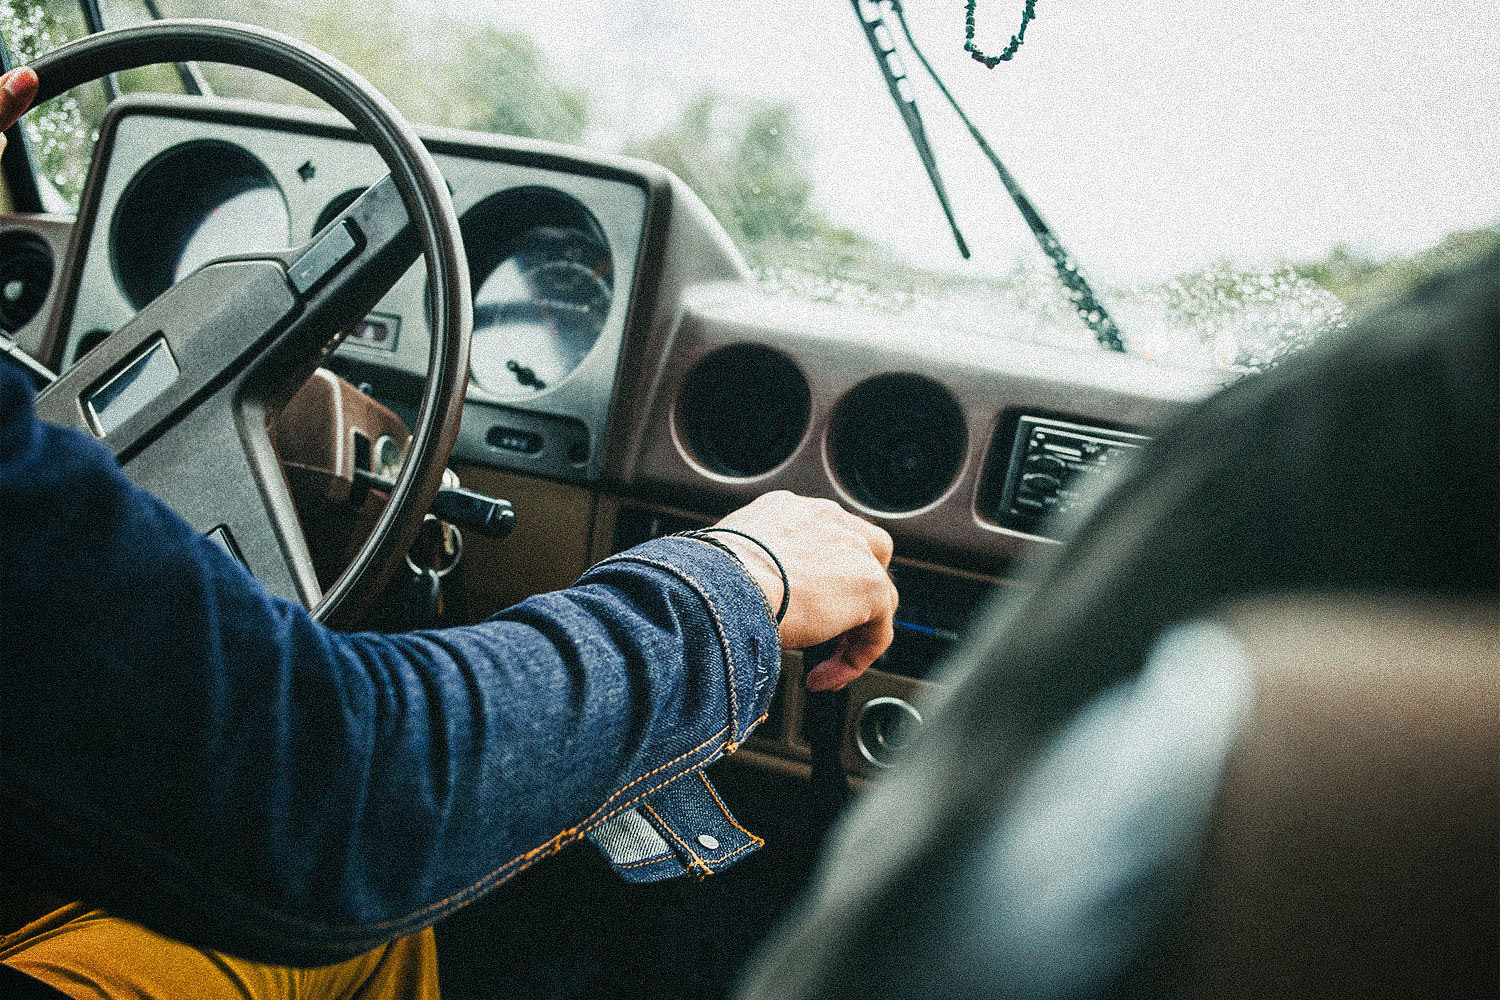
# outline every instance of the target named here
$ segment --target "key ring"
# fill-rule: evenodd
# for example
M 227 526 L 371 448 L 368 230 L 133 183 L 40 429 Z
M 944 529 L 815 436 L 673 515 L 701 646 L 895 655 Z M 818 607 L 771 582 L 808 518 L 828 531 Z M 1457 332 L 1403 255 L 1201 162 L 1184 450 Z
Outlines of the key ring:
M 413 574 L 419 577 L 433 571 L 439 580 L 453 571 L 461 560 L 463 552 L 463 537 L 459 528 L 451 523 L 448 527 L 452 533 L 454 550 L 450 560 L 447 564 L 436 569 L 432 570 L 418 566 L 411 557 L 410 550 L 404 556 L 407 565 Z M 437 518 L 430 513 L 425 516 L 424 526 L 426 521 L 437 522 Z

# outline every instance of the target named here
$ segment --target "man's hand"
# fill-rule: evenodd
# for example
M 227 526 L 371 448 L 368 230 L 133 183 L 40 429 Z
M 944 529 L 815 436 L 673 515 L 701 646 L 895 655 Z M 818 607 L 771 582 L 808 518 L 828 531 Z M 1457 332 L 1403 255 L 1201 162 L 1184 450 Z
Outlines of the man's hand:
M 9 129 L 30 106 L 36 95 L 39 83 L 35 72 L 29 67 L 20 67 L 5 74 L 0 80 L 0 130 Z M 4 151 L 6 143 L 5 135 L 0 135 L 0 155 Z
M 784 490 L 765 495 L 724 518 L 719 525 L 745 532 L 767 545 L 784 564 L 792 595 L 781 628 L 782 644 L 788 648 L 805 648 L 839 637 L 839 646 L 834 656 L 806 674 L 807 688 L 815 691 L 842 688 L 862 673 L 892 644 L 897 592 L 887 572 L 894 544 L 886 531 L 851 514 L 832 501 L 798 496 Z M 782 597 L 782 581 L 773 563 L 755 544 L 726 533 L 713 536 L 737 553 L 766 594 L 773 608 L 779 607 Z

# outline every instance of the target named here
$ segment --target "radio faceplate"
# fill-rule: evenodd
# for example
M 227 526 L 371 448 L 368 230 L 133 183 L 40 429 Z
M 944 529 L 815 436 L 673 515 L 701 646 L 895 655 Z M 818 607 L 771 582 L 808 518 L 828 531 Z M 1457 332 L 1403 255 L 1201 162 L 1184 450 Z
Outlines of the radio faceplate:
M 1005 526 L 1056 537 L 1059 527 L 1066 527 L 1101 488 L 1101 477 L 1115 475 L 1150 438 L 1144 435 L 1113 429 L 1075 424 L 1051 418 L 1023 415 L 1017 418 L 1002 490 L 992 510 L 996 520 Z

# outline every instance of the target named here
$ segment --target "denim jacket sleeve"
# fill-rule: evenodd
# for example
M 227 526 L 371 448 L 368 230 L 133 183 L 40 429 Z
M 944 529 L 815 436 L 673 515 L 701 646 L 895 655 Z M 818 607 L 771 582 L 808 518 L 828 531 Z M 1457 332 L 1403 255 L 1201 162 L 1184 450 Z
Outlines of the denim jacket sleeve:
M 88 438 L 35 421 L 28 388 L 0 361 L 0 867 L 188 940 L 250 957 L 296 964 L 332 962 L 431 923 L 570 842 L 589 836 L 630 879 L 652 880 L 691 870 L 702 875 L 748 854 L 760 842 L 737 825 L 701 772 L 706 763 L 736 748 L 765 713 L 780 662 L 779 635 L 762 592 L 729 555 L 693 539 L 661 538 L 606 560 L 565 591 L 533 597 L 476 626 L 396 635 L 335 633 L 265 591 L 229 556 L 123 477 L 110 454 Z

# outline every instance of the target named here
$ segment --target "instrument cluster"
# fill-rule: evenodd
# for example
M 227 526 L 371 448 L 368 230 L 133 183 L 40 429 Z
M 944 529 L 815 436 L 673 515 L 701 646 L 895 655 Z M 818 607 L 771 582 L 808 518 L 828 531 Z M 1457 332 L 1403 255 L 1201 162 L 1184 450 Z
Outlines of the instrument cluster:
M 458 211 L 470 271 L 474 319 L 470 391 L 458 457 L 556 478 L 590 480 L 600 475 L 605 429 L 646 215 L 646 182 L 628 172 L 525 148 L 506 138 L 450 134 L 428 140 Z M 281 251 L 306 243 L 386 171 L 376 154 L 328 116 L 281 108 L 254 108 L 239 102 L 154 96 L 129 98 L 111 111 L 100 147 L 106 153 L 78 214 L 84 231 L 71 280 L 73 298 L 61 317 L 61 363 L 70 365 L 176 282 L 211 260 L 238 254 Z M 412 380 L 426 374 L 428 336 L 424 264 L 419 261 L 351 331 L 328 365 L 372 388 L 399 412 L 415 407 Z
M 574 373 L 596 345 L 614 300 L 614 268 L 606 237 L 585 206 L 548 188 L 528 188 L 499 193 L 473 207 L 460 222 L 470 247 L 471 282 L 474 288 L 474 333 L 471 374 L 475 383 L 493 396 L 506 401 L 531 399 L 557 386 Z

